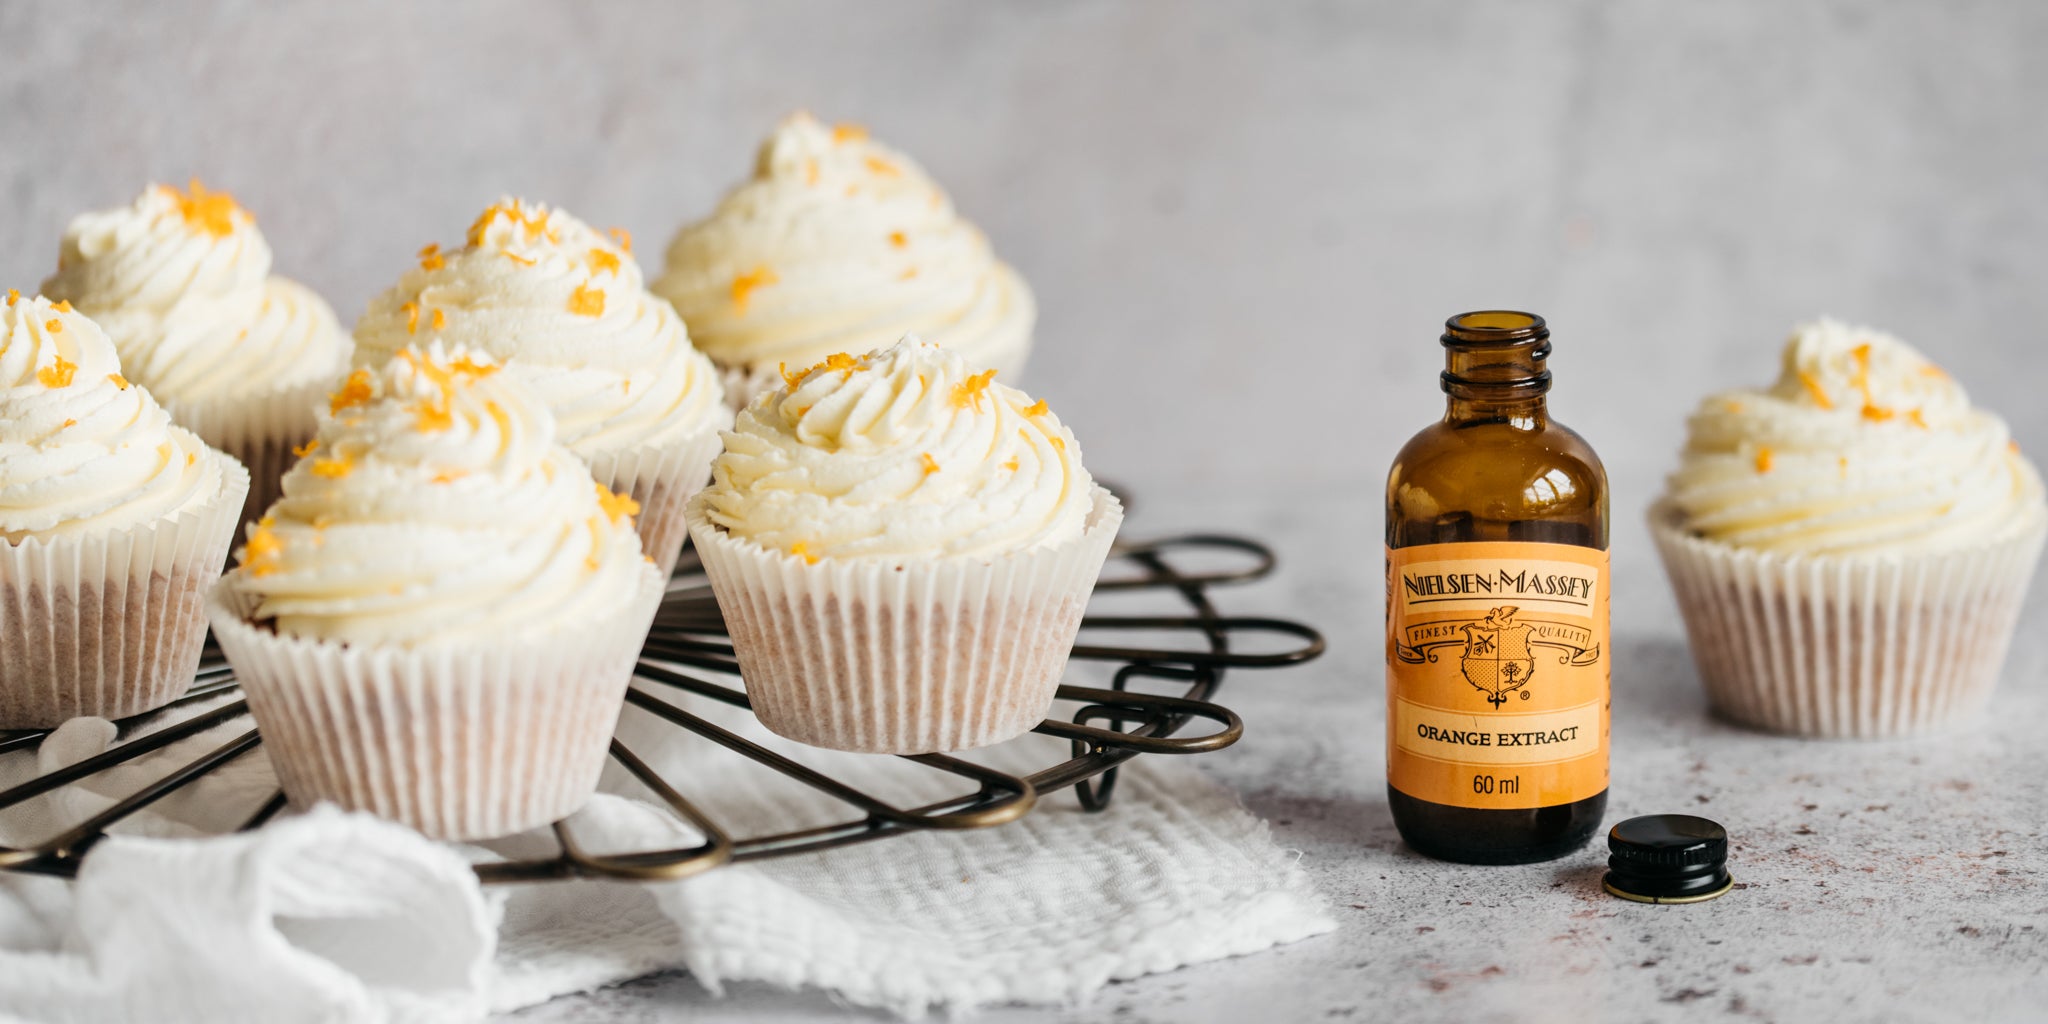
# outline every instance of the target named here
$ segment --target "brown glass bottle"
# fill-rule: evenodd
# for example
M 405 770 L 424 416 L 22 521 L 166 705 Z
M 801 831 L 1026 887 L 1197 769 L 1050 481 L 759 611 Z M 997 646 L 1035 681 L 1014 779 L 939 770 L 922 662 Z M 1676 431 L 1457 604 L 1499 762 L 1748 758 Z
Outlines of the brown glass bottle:
M 1608 500 L 1605 472 L 1593 449 L 1577 434 L 1551 419 L 1547 411 L 1549 332 L 1542 317 L 1520 312 L 1486 311 L 1457 315 L 1446 322 L 1445 416 L 1407 442 L 1390 468 L 1387 495 L 1388 598 L 1389 802 L 1398 830 L 1411 848 L 1436 858 L 1479 864 L 1527 863 L 1557 858 L 1586 844 L 1602 823 L 1607 789 L 1608 670 L 1606 661 Z M 1570 761 L 1530 762 L 1553 753 Z M 1524 749 L 1532 739 L 1549 747 Z

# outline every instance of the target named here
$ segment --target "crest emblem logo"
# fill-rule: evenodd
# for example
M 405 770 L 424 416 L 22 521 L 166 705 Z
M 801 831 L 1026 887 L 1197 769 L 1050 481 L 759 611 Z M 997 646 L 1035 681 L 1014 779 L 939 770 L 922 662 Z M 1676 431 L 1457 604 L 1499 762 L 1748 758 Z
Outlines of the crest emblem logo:
M 1530 649 L 1531 624 L 1515 624 L 1512 620 L 1518 609 L 1515 605 L 1492 608 L 1484 620 L 1467 623 L 1460 628 L 1466 637 L 1460 663 L 1462 674 L 1496 709 L 1505 704 L 1510 693 L 1521 691 L 1521 699 L 1529 699 L 1530 693 L 1522 689 L 1533 675 L 1536 660 Z

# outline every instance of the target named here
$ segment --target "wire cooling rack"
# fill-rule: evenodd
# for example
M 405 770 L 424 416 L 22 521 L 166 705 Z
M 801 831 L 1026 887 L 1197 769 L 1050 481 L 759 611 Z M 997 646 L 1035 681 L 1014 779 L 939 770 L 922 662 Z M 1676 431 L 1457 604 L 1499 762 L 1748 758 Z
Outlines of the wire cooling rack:
M 628 701 L 674 727 L 844 803 L 849 815 L 838 823 L 770 834 L 735 835 L 686 796 L 687 784 L 663 777 L 617 738 L 610 756 L 704 838 L 686 848 L 598 854 L 580 849 L 563 823 L 554 825 L 555 855 L 476 865 L 481 881 L 493 883 L 600 877 L 643 881 L 680 878 L 732 862 L 807 852 L 926 830 L 957 830 L 996 826 L 1023 817 L 1042 795 L 1072 786 L 1085 809 L 1102 810 L 1112 798 L 1118 766 L 1141 754 L 1199 754 L 1228 747 L 1244 729 L 1237 715 L 1211 700 L 1228 668 L 1279 668 L 1312 660 L 1325 649 L 1321 634 L 1305 624 L 1281 619 L 1221 615 L 1211 601 L 1211 588 L 1261 579 L 1275 568 L 1271 550 L 1255 540 L 1221 535 L 1190 535 L 1117 547 L 1097 592 L 1149 591 L 1173 603 L 1175 614 L 1087 617 L 1083 623 L 1083 642 L 1111 633 L 1186 636 L 1185 648 L 1076 644 L 1073 660 L 1116 665 L 1108 688 L 1061 685 L 1058 698 L 1082 705 L 1070 719 L 1046 719 L 1034 732 L 1070 741 L 1071 757 L 1026 775 L 999 771 L 951 755 L 925 754 L 901 759 L 973 785 L 969 794 L 924 806 L 902 807 L 744 738 L 664 698 L 672 690 L 748 708 L 734 656 L 709 585 L 691 551 L 686 551 L 648 637 Z M 244 733 L 156 779 L 61 834 L 22 848 L 0 847 L 0 869 L 73 877 L 89 849 L 114 825 L 255 750 L 262 741 L 252 720 Z M 0 792 L 0 812 L 120 766 L 205 731 L 249 717 L 245 701 L 237 699 Z M 238 693 L 232 671 L 209 640 L 193 689 L 172 708 Z M 0 754 L 34 748 L 48 730 L 0 732 Z M 1274 635 L 1293 646 L 1274 652 L 1247 653 L 1235 648 L 1237 636 Z M 278 791 L 239 827 L 257 829 L 287 807 Z M 1185 572 L 1174 564 L 1183 558 L 1236 564 Z M 123 732 L 162 711 L 122 722 Z

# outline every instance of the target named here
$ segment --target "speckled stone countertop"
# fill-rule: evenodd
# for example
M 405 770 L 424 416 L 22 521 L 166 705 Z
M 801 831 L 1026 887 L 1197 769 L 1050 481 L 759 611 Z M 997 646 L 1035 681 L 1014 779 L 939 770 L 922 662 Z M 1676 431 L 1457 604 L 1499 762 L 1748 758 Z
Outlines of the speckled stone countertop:
M 1277 501 L 1246 498 L 1143 503 L 1130 529 L 1135 536 L 1198 526 L 1260 533 L 1276 541 L 1284 560 L 1278 577 L 1230 596 L 1230 610 L 1307 617 L 1331 635 L 1331 654 L 1304 670 L 1232 676 L 1221 697 L 1246 717 L 1244 741 L 1201 762 L 1274 824 L 1277 838 L 1300 854 L 1343 920 L 1339 932 L 1285 948 L 1112 986 L 1080 1008 L 993 1008 L 977 1019 L 1004 1024 L 1045 1021 L 1642 1021 L 1720 1019 L 1768 1021 L 2048 1021 L 2048 769 L 2048 601 L 2036 585 L 1991 713 L 1948 737 L 1875 743 L 1797 741 L 1749 732 L 1711 719 L 1693 673 L 1674 605 L 1632 508 L 1616 510 L 1613 781 L 1608 822 L 1639 813 L 1682 811 L 1712 817 L 1729 828 L 1736 891 L 1707 905 L 1662 907 L 1626 903 L 1601 893 L 1602 844 L 1550 864 L 1490 869 L 1429 862 L 1401 846 L 1384 802 L 1379 550 L 1376 538 L 1330 558 L 1330 537 L 1374 537 L 1381 517 L 1362 487 Z M 506 1018 L 523 1022 L 810 1021 L 871 1017 L 834 1006 L 824 995 L 741 988 L 714 999 L 684 975 L 663 975 L 599 993 L 559 1000 Z

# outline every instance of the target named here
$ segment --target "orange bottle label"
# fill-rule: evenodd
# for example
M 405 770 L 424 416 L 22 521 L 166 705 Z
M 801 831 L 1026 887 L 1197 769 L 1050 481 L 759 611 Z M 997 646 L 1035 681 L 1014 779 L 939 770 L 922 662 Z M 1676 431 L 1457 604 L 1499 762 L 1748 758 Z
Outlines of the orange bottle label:
M 1597 795 L 1608 788 L 1610 679 L 1607 649 L 1609 628 L 1609 562 L 1607 552 L 1573 545 L 1517 542 L 1472 542 L 1411 546 L 1387 551 L 1388 780 L 1394 788 L 1412 797 L 1446 805 L 1485 809 L 1520 809 L 1568 804 Z

